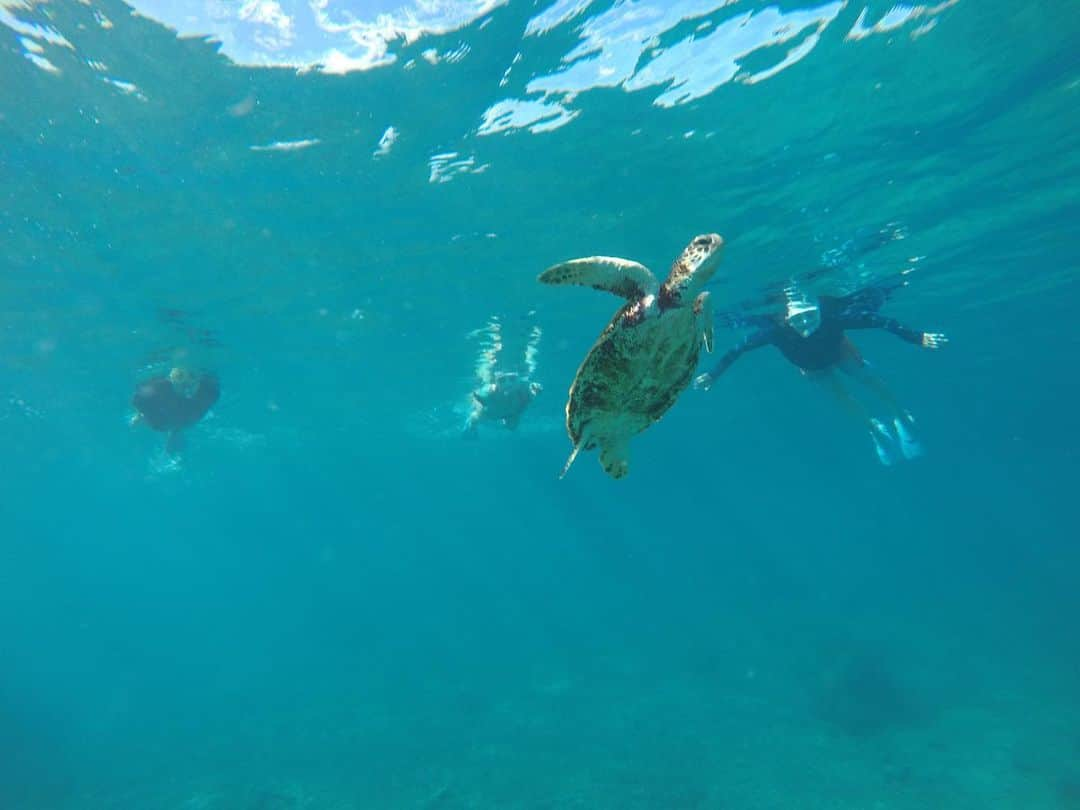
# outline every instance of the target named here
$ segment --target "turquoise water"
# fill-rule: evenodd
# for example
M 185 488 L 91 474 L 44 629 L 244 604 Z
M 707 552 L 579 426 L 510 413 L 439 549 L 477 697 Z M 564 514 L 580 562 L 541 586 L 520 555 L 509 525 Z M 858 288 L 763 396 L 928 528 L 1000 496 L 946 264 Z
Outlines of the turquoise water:
M 405 15 L 392 4 L 144 3 L 0 2 L 0 650 L 0 807 L 16 810 L 276 810 L 368 808 L 875 808 L 1080 808 L 1080 599 L 1077 595 L 1076 305 L 1080 304 L 1080 15 L 1074 2 L 765 5 L 717 0 L 425 4 Z M 663 420 L 633 440 L 630 477 L 611 481 L 589 451 L 558 481 L 570 445 L 562 424 L 565 393 L 582 358 L 619 303 L 610 294 L 537 284 L 542 269 L 577 255 L 625 255 L 662 272 L 695 233 L 720 231 L 728 243 L 711 295 L 725 311 L 818 268 L 849 240 L 889 222 L 905 236 L 817 277 L 819 291 L 845 291 L 913 269 L 883 311 L 916 328 L 950 335 L 946 350 L 926 352 L 878 331 L 855 334 L 856 343 L 915 418 L 925 457 L 882 467 L 865 432 L 771 348 L 745 356 L 708 392 L 688 390 Z M 535 377 L 544 387 L 514 433 L 484 424 L 477 442 L 458 435 L 494 318 L 510 357 L 540 328 Z M 135 384 L 176 364 L 216 370 L 224 393 L 175 458 L 159 433 L 128 423 Z M 742 335 L 718 326 L 720 351 Z

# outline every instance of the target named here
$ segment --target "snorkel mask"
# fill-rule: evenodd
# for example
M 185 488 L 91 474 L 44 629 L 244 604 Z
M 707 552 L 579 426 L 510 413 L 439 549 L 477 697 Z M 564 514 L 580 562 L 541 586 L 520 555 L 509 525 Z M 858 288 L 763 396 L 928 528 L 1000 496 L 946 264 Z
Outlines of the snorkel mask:
M 194 374 L 188 369 L 179 367 L 174 367 L 170 372 L 168 377 L 174 388 L 180 395 L 189 398 L 193 395 L 197 386 L 197 380 Z
M 821 317 L 820 306 L 816 298 L 790 288 L 785 291 L 787 298 L 787 305 L 785 317 L 786 323 L 803 338 L 807 338 L 817 331 L 821 324 Z

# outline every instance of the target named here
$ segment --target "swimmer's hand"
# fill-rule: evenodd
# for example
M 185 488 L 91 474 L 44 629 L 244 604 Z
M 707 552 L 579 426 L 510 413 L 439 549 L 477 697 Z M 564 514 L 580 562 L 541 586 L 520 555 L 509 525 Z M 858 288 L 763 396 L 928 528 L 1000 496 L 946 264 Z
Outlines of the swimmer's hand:
M 923 333 L 921 344 L 924 348 L 933 349 L 938 349 L 943 347 L 949 342 L 947 336 L 941 333 Z
M 715 381 L 715 377 L 710 373 L 703 373 L 695 378 L 693 382 L 693 387 L 698 390 L 708 391 Z

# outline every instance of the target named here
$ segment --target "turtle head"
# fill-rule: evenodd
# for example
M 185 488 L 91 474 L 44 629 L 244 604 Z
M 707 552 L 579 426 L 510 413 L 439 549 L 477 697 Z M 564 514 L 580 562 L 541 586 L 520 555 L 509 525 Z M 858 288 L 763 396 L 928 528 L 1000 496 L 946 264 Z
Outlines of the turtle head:
M 666 280 L 662 286 L 660 296 L 662 306 L 676 306 L 686 299 L 695 295 L 700 291 L 716 271 L 722 254 L 723 238 L 717 233 L 696 236 L 686 247 L 673 264 Z

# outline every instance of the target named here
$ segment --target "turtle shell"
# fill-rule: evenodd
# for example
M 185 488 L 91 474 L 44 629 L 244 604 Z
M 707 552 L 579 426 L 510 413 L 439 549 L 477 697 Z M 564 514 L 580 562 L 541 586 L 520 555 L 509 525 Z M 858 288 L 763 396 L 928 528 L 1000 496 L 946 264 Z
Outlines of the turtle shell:
M 690 383 L 697 365 L 703 343 L 701 325 L 692 305 L 684 305 L 662 310 L 643 301 L 634 301 L 619 310 L 588 353 L 578 370 L 570 389 L 566 412 L 566 426 L 571 441 L 577 446 L 588 429 L 589 443 L 582 449 L 590 449 L 599 437 L 619 445 L 657 421 L 667 412 Z

